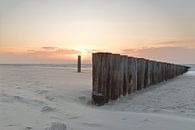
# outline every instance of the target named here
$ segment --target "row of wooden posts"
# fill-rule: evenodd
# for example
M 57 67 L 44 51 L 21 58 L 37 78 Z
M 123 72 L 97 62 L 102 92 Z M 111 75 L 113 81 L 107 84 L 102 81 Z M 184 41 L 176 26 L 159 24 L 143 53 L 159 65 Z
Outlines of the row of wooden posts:
M 188 71 L 189 67 L 185 66 L 168 63 L 149 60 L 148 59 L 140 58 L 129 57 L 125 55 L 116 54 L 108 53 L 93 53 L 92 56 L 92 80 L 93 84 L 92 93 L 92 100 L 94 104 L 99 105 L 103 105 L 111 100 L 115 100 L 122 96 L 126 96 L 128 94 L 141 90 L 150 86 L 167 80 L 175 77 L 184 73 Z

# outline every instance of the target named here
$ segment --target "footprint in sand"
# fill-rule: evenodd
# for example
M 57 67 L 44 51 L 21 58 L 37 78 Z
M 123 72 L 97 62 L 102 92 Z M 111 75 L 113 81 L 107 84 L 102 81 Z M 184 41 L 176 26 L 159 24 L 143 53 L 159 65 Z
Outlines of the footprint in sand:
M 95 123 L 89 123 L 85 122 L 87 123 L 81 123 L 84 125 L 92 127 L 101 127 L 102 125 Z
M 35 92 L 38 94 L 44 94 L 49 92 L 49 90 L 36 90 Z
M 79 97 L 78 97 L 81 102 L 85 104 L 91 104 L 91 100 L 88 100 L 90 99 L 85 96 L 81 96 Z
M 25 127 L 25 130 L 32 130 L 32 127 Z
M 48 128 L 45 128 L 45 130 L 66 130 L 67 128 L 67 127 L 64 123 L 56 122 L 52 122 Z
M 50 101 L 53 101 L 54 99 L 54 97 L 50 96 L 45 96 L 45 100 L 46 99 Z
M 86 96 L 80 96 L 79 99 L 82 100 L 86 100 Z
M 53 108 L 48 106 L 44 106 L 41 110 L 41 112 L 45 112 L 44 113 L 55 111 L 55 108 Z
M 78 119 L 80 117 L 75 117 L 77 116 L 68 118 L 69 119 Z
M 46 86 L 46 88 L 53 88 L 53 86 Z
M 123 119 L 122 117 L 122 120 L 126 120 L 128 119 L 124 117 Z

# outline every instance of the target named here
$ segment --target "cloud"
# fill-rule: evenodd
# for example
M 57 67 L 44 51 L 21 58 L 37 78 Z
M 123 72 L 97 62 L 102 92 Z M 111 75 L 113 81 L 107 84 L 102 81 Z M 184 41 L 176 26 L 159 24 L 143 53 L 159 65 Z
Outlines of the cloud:
M 151 48 L 133 49 L 129 49 L 123 50 L 123 53 L 128 55 L 130 56 L 141 57 L 149 59 L 158 60 L 162 61 L 178 63 L 183 64 L 195 63 L 195 48 L 179 47 L 151 47 Z
M 92 49 L 83 49 L 79 51 L 80 50 L 71 49 L 56 47 L 45 46 L 37 49 L 33 49 L 24 51 L 13 51 L 1 52 L 0 50 L 0 63 L 75 63 L 77 60 L 77 55 L 81 54 L 83 63 L 91 63 L 91 53 L 93 53 L 98 51 L 100 50 Z
M 81 53 L 79 51 L 72 49 L 61 48 L 55 47 L 41 47 L 40 49 L 36 49 L 28 50 L 24 52 L 8 52 L 0 53 L 0 63 L 74 63 L 76 58 L 77 58 L 76 55 Z
M 59 48 L 57 47 L 42 47 L 42 49 L 47 50 L 55 50 Z
M 101 51 L 102 50 L 92 49 L 83 49 L 82 51 L 86 53 L 90 54 Z
M 195 40 L 190 40 L 176 41 L 172 40 L 174 41 L 164 41 L 155 43 L 152 45 L 155 45 L 163 47 L 195 47 Z
M 72 49 L 66 49 L 54 47 L 42 47 L 43 50 L 39 49 L 41 50 L 27 50 L 26 54 L 30 55 L 43 56 L 54 56 L 52 57 L 61 56 L 72 55 L 76 54 L 75 55 L 80 53 L 79 51 Z

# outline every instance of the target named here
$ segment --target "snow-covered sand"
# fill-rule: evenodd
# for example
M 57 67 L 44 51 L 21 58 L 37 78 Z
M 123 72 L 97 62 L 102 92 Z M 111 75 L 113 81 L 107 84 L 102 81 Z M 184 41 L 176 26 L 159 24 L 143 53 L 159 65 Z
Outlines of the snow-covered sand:
M 59 122 L 65 124 L 68 130 L 144 130 L 194 130 L 195 126 L 195 71 L 193 68 L 187 73 L 169 81 L 149 88 L 140 92 L 133 94 L 114 102 L 109 103 L 102 107 L 97 107 L 90 104 L 91 96 L 91 69 L 86 69 L 81 73 L 76 73 L 75 69 L 60 67 L 38 67 L 26 66 L 22 67 L 18 66 L 0 66 L 0 130 L 44 130 L 49 127 L 54 122 Z

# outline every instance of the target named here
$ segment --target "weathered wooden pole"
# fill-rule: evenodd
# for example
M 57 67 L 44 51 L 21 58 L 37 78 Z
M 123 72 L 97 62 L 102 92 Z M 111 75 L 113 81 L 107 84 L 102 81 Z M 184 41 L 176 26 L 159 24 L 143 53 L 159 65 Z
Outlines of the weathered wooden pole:
M 138 68 L 137 75 L 137 90 L 140 90 L 144 88 L 145 74 L 145 59 L 141 58 L 138 58 L 137 61 L 138 61 L 137 64 Z
M 78 55 L 78 64 L 77 69 L 78 67 L 77 72 L 81 72 L 81 55 Z
M 149 60 L 145 60 L 145 77 L 144 86 L 145 88 L 149 86 L 150 84 L 150 77 L 151 65 Z
M 112 71 L 113 71 L 112 80 L 113 84 L 111 85 L 113 85 L 111 89 L 112 93 L 111 94 L 111 99 L 114 100 L 118 99 L 120 96 L 120 87 L 122 87 L 121 83 L 122 84 L 121 78 L 122 74 L 121 76 L 121 70 L 120 72 L 121 68 L 121 56 L 118 54 L 114 54 L 113 57 L 113 64 L 112 62 L 113 66 Z
M 111 81 L 112 75 L 111 76 L 112 72 L 111 70 L 112 66 L 112 57 L 111 53 L 95 53 L 92 55 L 92 59 L 93 65 L 92 64 L 93 72 L 92 70 L 93 76 L 93 90 L 92 95 L 93 103 L 97 105 L 103 105 L 108 102 L 111 98 L 111 89 L 112 85 Z
M 126 96 L 128 93 L 129 83 L 128 70 L 128 57 L 127 56 L 123 56 L 123 64 L 124 68 L 123 73 L 123 96 Z
M 137 58 L 131 57 L 129 57 L 128 60 L 128 82 L 129 80 L 128 87 L 129 85 L 128 90 L 128 94 L 129 94 L 133 92 L 137 91 Z
M 137 90 L 141 90 L 141 61 L 138 57 L 137 60 Z

